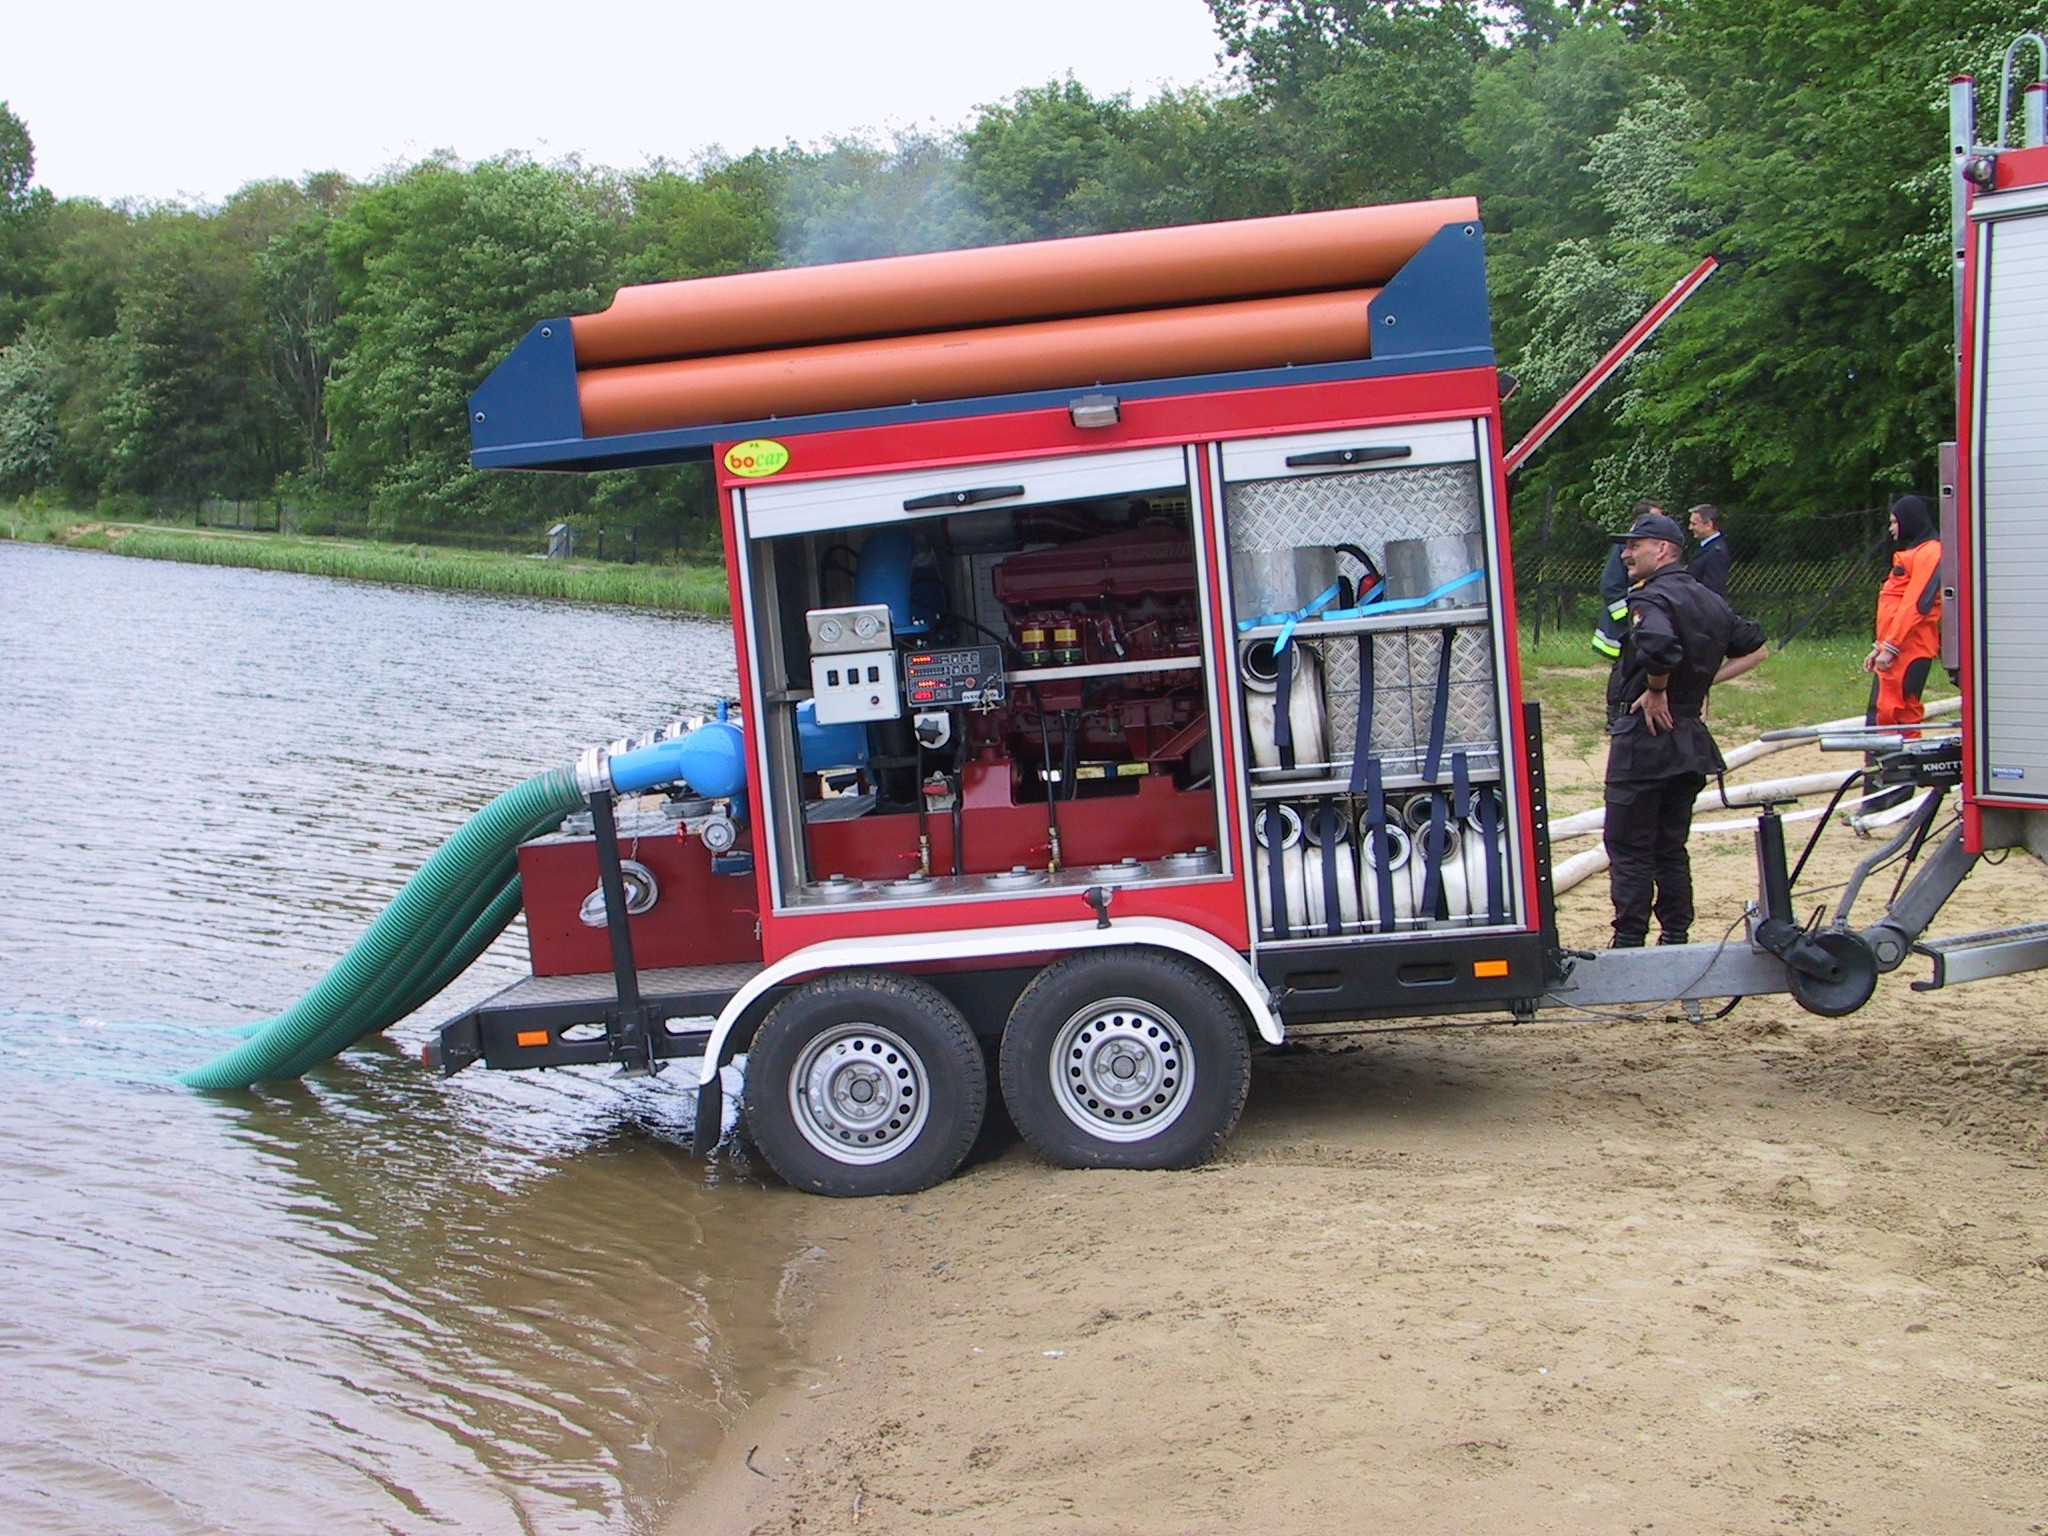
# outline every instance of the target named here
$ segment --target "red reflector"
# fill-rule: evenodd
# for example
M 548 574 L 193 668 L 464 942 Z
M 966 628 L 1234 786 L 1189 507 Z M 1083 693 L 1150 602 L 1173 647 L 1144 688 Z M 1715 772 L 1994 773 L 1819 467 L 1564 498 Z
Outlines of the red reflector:
M 550 1041 L 549 1032 L 545 1030 L 522 1030 L 515 1035 L 516 1044 L 521 1047 L 536 1047 L 548 1045 Z

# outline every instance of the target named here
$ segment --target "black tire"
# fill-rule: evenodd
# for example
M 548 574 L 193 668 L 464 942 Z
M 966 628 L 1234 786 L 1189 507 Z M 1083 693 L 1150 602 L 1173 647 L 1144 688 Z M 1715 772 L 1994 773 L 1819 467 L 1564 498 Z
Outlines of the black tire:
M 884 972 L 852 972 L 809 981 L 776 1004 L 756 1034 L 745 1068 L 742 1102 L 749 1136 L 770 1165 L 793 1188 L 835 1197 L 912 1193 L 939 1184 L 959 1168 L 980 1131 L 987 1099 L 987 1076 L 981 1049 L 960 1011 L 937 990 L 916 979 Z
M 1236 996 L 1212 972 L 1155 949 L 1079 953 L 1048 966 L 1031 982 L 1012 1010 L 1001 1041 L 1001 1086 L 1007 1108 L 1020 1133 L 1047 1160 L 1063 1168 L 1188 1169 L 1210 1159 L 1235 1127 L 1249 1091 L 1250 1057 L 1244 1012 Z

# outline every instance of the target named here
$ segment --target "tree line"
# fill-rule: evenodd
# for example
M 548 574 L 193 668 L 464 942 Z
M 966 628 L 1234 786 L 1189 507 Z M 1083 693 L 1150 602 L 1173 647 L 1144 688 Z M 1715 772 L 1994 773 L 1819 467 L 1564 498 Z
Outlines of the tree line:
M 215 207 L 60 200 L 36 185 L 30 129 L 0 103 L 0 491 L 116 510 L 265 497 L 368 515 L 373 524 L 492 531 L 573 515 L 662 536 L 703 524 L 707 481 L 695 468 L 569 477 L 481 474 L 468 469 L 464 397 L 537 318 L 602 308 L 623 283 L 1471 192 L 1482 200 L 1497 345 L 1521 387 L 1508 406 L 1510 433 L 1532 422 L 1667 286 L 1709 252 L 1725 265 L 1643 356 L 1521 475 L 1517 513 L 1552 498 L 1565 523 L 1591 534 L 1641 495 L 1722 502 L 1755 541 L 1932 480 L 1935 448 L 1952 420 L 1946 101 L 1953 73 L 1990 77 L 2009 38 L 2044 20 L 2035 0 L 1208 0 L 1229 83 L 1134 100 L 1095 96 L 1071 78 L 1022 88 L 952 131 L 793 144 L 624 171 L 510 155 L 473 164 L 437 157 L 362 182 L 333 172 L 246 186 Z

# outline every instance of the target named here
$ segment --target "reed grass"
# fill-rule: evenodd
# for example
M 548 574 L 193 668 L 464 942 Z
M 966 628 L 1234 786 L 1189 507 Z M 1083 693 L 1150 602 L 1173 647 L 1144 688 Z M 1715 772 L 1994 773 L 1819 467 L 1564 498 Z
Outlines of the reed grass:
M 629 565 L 585 560 L 553 561 L 523 555 L 338 539 L 91 521 L 67 512 L 20 506 L 0 511 L 0 535 L 143 558 L 297 573 L 389 584 L 642 607 L 720 618 L 730 613 L 725 571 L 712 565 L 657 563 Z

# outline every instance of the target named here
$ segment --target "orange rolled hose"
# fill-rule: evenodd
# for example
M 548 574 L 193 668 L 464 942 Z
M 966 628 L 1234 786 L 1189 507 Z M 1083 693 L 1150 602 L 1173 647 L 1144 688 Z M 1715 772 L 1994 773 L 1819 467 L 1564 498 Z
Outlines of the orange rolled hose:
M 817 345 L 749 355 L 676 360 L 591 370 L 577 375 L 584 433 L 590 437 L 988 395 L 1361 358 L 1369 355 L 1369 307 L 1376 288 Z
M 578 365 L 584 368 L 1263 296 L 1366 287 L 1386 282 L 1443 225 L 1477 219 L 1477 200 L 1467 197 L 1073 238 L 623 287 L 608 310 L 571 320 Z

